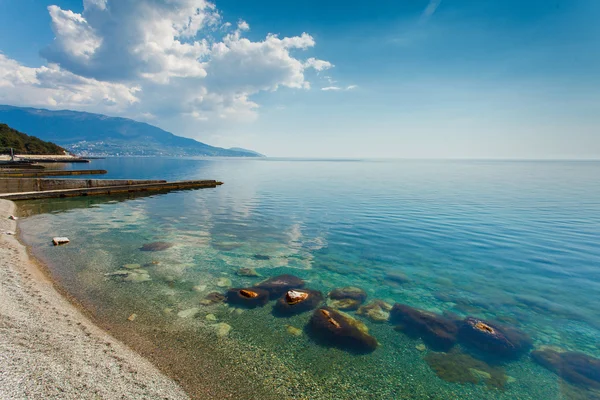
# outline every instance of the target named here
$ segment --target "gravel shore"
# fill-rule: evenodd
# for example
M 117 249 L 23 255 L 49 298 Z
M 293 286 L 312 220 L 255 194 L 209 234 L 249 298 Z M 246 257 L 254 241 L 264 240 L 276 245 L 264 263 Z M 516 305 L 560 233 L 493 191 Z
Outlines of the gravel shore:
M 16 212 L 15 204 L 9 201 L 0 200 L 0 399 L 187 399 L 185 392 L 172 380 L 160 372 L 148 361 L 97 327 L 75 307 L 56 291 L 49 280 L 29 257 L 24 246 L 14 236 L 6 233 L 16 231 L 16 222 L 8 218 Z

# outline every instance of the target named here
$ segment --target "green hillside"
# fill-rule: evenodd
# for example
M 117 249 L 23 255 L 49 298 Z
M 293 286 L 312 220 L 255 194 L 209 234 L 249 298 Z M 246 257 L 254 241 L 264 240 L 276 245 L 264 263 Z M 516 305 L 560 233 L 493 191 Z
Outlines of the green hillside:
M 65 154 L 65 149 L 53 143 L 40 140 L 36 137 L 27 135 L 9 127 L 8 125 L 0 123 L 0 154 L 6 154 L 10 152 L 10 148 L 14 148 L 14 154 L 21 154 L 44 155 L 61 155 Z

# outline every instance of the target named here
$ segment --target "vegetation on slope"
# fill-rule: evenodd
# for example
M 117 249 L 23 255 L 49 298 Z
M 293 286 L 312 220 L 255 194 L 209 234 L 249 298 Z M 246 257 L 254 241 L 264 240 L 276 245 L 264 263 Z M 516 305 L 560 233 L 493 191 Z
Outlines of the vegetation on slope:
M 27 135 L 9 127 L 8 125 L 0 123 L 0 154 L 6 154 L 10 152 L 10 148 L 13 148 L 15 154 L 49 155 L 61 155 L 65 154 L 65 149 L 53 143 L 40 140 L 36 137 Z

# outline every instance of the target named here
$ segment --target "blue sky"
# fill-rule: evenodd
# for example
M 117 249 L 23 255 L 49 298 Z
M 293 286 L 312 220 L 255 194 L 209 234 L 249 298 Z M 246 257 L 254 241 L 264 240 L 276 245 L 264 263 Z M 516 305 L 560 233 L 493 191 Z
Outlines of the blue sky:
M 445 158 L 600 158 L 600 2 L 595 0 L 405 0 L 370 2 L 312 1 L 297 2 L 221 0 L 212 6 L 201 0 L 85 0 L 0 0 L 0 103 L 81 110 L 135 118 L 214 145 L 248 147 L 273 156 Z M 267 39 L 267 34 L 278 34 L 276 39 Z

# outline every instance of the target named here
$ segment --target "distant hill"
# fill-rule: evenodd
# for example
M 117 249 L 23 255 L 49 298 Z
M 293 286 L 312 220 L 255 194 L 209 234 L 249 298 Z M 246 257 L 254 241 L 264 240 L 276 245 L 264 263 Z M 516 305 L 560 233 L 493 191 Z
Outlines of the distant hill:
M 250 157 L 262 156 L 258 153 L 242 149 L 227 149 L 211 146 L 195 140 L 178 136 L 154 126 L 125 118 L 108 117 L 104 115 L 64 110 L 56 111 L 0 105 L 0 122 L 6 123 L 20 130 L 25 131 L 42 139 L 54 142 L 66 148 L 75 154 L 87 156 L 98 155 L 197 156 Z
M 8 154 L 10 151 L 9 147 L 14 149 L 14 154 L 49 155 L 63 155 L 67 152 L 65 149 L 53 143 L 40 140 L 39 138 L 22 133 L 12 128 L 5 124 L 0 123 L 0 154 Z
M 262 154 L 255 151 L 250 150 L 242 148 L 234 147 L 233 148 L 229 148 L 229 150 L 238 151 L 248 153 L 256 156 L 257 157 L 264 157 L 266 156 Z

